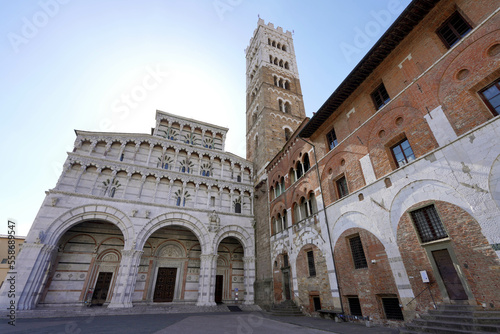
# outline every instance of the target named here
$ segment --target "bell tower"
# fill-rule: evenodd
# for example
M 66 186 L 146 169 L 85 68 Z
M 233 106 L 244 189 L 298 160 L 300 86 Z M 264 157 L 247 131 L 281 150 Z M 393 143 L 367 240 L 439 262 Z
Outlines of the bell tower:
M 270 232 L 268 187 L 265 167 L 283 147 L 289 138 L 306 117 L 297 66 L 292 36 L 290 31 L 283 32 L 281 27 L 275 28 L 272 23 L 265 24 L 264 20 L 260 19 L 246 50 L 246 145 L 247 159 L 253 162 L 255 195 L 254 203 L 256 248 L 257 252 L 256 259 L 255 302 L 263 306 L 272 304 L 272 268 L 270 252 Z

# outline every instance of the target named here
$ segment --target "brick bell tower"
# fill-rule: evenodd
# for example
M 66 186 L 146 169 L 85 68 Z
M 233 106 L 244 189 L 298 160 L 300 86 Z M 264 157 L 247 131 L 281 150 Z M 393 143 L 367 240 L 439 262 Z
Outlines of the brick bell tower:
M 246 123 L 247 159 L 253 161 L 255 196 L 254 202 L 256 250 L 256 265 L 255 302 L 264 307 L 269 306 L 273 301 L 272 272 L 272 266 L 270 252 L 270 234 L 268 185 L 265 168 L 272 158 L 281 150 L 288 139 L 306 117 L 293 43 L 292 35 L 290 31 L 283 32 L 281 27 L 274 28 L 272 23 L 265 24 L 263 19 L 259 19 L 257 27 L 246 50 Z

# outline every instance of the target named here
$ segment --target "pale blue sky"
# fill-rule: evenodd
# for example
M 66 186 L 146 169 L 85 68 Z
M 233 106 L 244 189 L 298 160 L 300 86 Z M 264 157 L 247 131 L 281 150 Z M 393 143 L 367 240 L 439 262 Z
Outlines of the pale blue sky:
M 74 130 L 150 133 L 156 109 L 228 127 L 226 150 L 245 157 L 245 49 L 257 24 L 258 17 L 294 32 L 294 44 L 307 116 L 311 117 L 408 4 L 409 0 L 304 1 L 236 0 L 153 0 L 131 1 L 105 0 L 24 0 L 20 1 L 3 1 L 0 5 L 0 76 L 0 99 L 2 144 L 0 150 L 2 161 L 0 204 L 0 234 L 7 233 L 7 218 L 16 219 L 19 235 L 26 235 L 48 190 L 55 186 L 68 150 L 72 149 L 75 137 Z M 125 96 L 136 93 L 127 106 Z

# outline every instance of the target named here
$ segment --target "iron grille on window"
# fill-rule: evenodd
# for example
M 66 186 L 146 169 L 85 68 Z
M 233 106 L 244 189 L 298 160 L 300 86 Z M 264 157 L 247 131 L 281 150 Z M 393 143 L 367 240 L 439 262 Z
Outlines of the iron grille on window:
M 450 48 L 467 34 L 471 31 L 471 27 L 459 13 L 455 12 L 438 30 L 437 33 L 442 40 L 446 47 Z
M 446 238 L 447 234 L 442 223 L 434 206 L 435 205 L 431 205 L 411 212 L 411 215 L 421 240 L 423 243 L 435 240 Z
M 493 115 L 497 116 L 500 112 L 500 78 L 493 83 L 488 86 L 479 92 L 481 97 L 493 114 Z
M 362 316 L 362 313 L 359 299 L 356 295 L 356 297 L 350 297 L 348 298 L 350 313 L 351 311 L 351 315 L 356 316 Z
M 330 150 L 334 148 L 334 147 L 338 145 L 337 137 L 336 136 L 335 131 L 333 128 L 327 135 L 327 139 L 329 147 Z
M 404 320 L 403 314 L 402 313 L 398 298 L 382 298 L 382 303 L 384 308 L 385 314 L 387 319 L 392 320 Z
M 308 265 L 309 271 L 309 277 L 316 276 L 315 265 L 314 260 L 314 256 L 313 251 L 308 251 L 307 254 Z
M 367 268 L 367 263 L 365 255 L 363 249 L 361 240 L 359 235 L 349 239 L 350 243 L 353 260 L 355 269 L 366 268 Z
M 348 195 L 349 194 L 348 190 L 347 183 L 345 176 L 342 177 L 336 181 L 337 189 L 338 189 L 339 199 Z
M 385 88 L 384 84 L 381 84 L 371 95 L 376 108 L 378 110 L 390 101 L 390 98 Z
M 415 156 L 409 143 L 407 139 L 406 138 L 391 148 L 396 164 L 398 168 L 406 164 L 415 159 Z

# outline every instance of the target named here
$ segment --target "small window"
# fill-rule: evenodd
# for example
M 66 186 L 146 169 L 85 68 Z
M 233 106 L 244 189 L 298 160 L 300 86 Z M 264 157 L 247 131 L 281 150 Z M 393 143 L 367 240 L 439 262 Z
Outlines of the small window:
M 378 110 L 390 101 L 390 98 L 387 92 L 383 83 L 371 94 L 376 109 Z
M 445 238 L 448 236 L 436 210 L 434 206 L 435 205 L 431 205 L 411 212 L 411 216 L 421 240 L 422 243 L 428 242 Z
M 398 168 L 404 165 L 405 165 L 415 159 L 415 156 L 409 143 L 407 139 L 406 138 L 391 148 L 392 153 L 396 163 L 397 167 Z
M 499 115 L 500 109 L 500 79 L 497 79 L 496 81 L 485 88 L 479 92 L 481 97 L 488 107 L 493 114 L 495 116 Z
M 123 161 L 124 157 L 124 154 L 121 154 L 120 159 L 120 161 Z
M 348 195 L 349 194 L 348 190 L 347 183 L 345 176 L 344 176 L 340 178 L 336 181 L 336 184 L 338 193 L 338 197 L 339 199 L 344 197 Z
M 363 249 L 361 240 L 359 235 L 358 235 L 349 239 L 353 260 L 354 265 L 355 269 L 367 268 L 368 267 L 365 255 Z
M 288 228 L 287 217 L 287 213 L 285 209 L 282 214 L 282 221 L 283 229 L 287 229 Z
M 309 273 L 309 277 L 313 277 L 316 276 L 316 273 L 314 259 L 314 254 L 312 250 L 307 252 L 307 256 Z
M 334 148 L 334 147 L 338 145 L 337 137 L 336 136 L 335 131 L 333 128 L 327 135 L 327 139 L 328 145 L 330 150 Z
M 112 197 L 112 199 L 115 195 L 116 189 L 117 188 L 113 187 L 110 192 L 110 197 Z
M 181 196 L 177 197 L 176 204 L 176 206 L 180 206 L 181 202 L 181 197 L 179 197 Z
M 290 139 L 291 135 L 291 131 L 287 128 L 285 130 L 285 140 L 288 141 Z
M 168 163 L 164 163 L 164 167 L 163 165 L 164 169 L 167 169 L 168 171 L 169 167 L 169 164 Z
M 382 302 L 384 310 L 386 317 L 386 319 L 393 320 L 404 320 L 404 318 L 398 298 L 382 298 Z
M 237 175 L 237 182 L 241 182 L 242 180 L 240 175 Z
M 307 172 L 310 168 L 310 162 L 308 154 L 306 153 L 304 156 L 303 162 L 304 172 Z
M 471 26 L 467 23 L 465 19 L 456 11 L 437 31 L 438 36 L 439 36 L 447 48 L 451 48 L 455 44 L 472 30 Z
M 211 196 L 210 199 L 210 203 L 211 207 L 215 207 L 215 196 Z
M 283 254 L 283 266 L 285 267 L 289 267 L 289 265 L 288 254 Z
M 235 203 L 235 213 L 241 213 L 241 203 Z
M 356 296 L 352 297 L 348 297 L 349 308 L 350 310 L 350 314 L 354 316 L 362 316 L 362 313 L 359 298 Z

